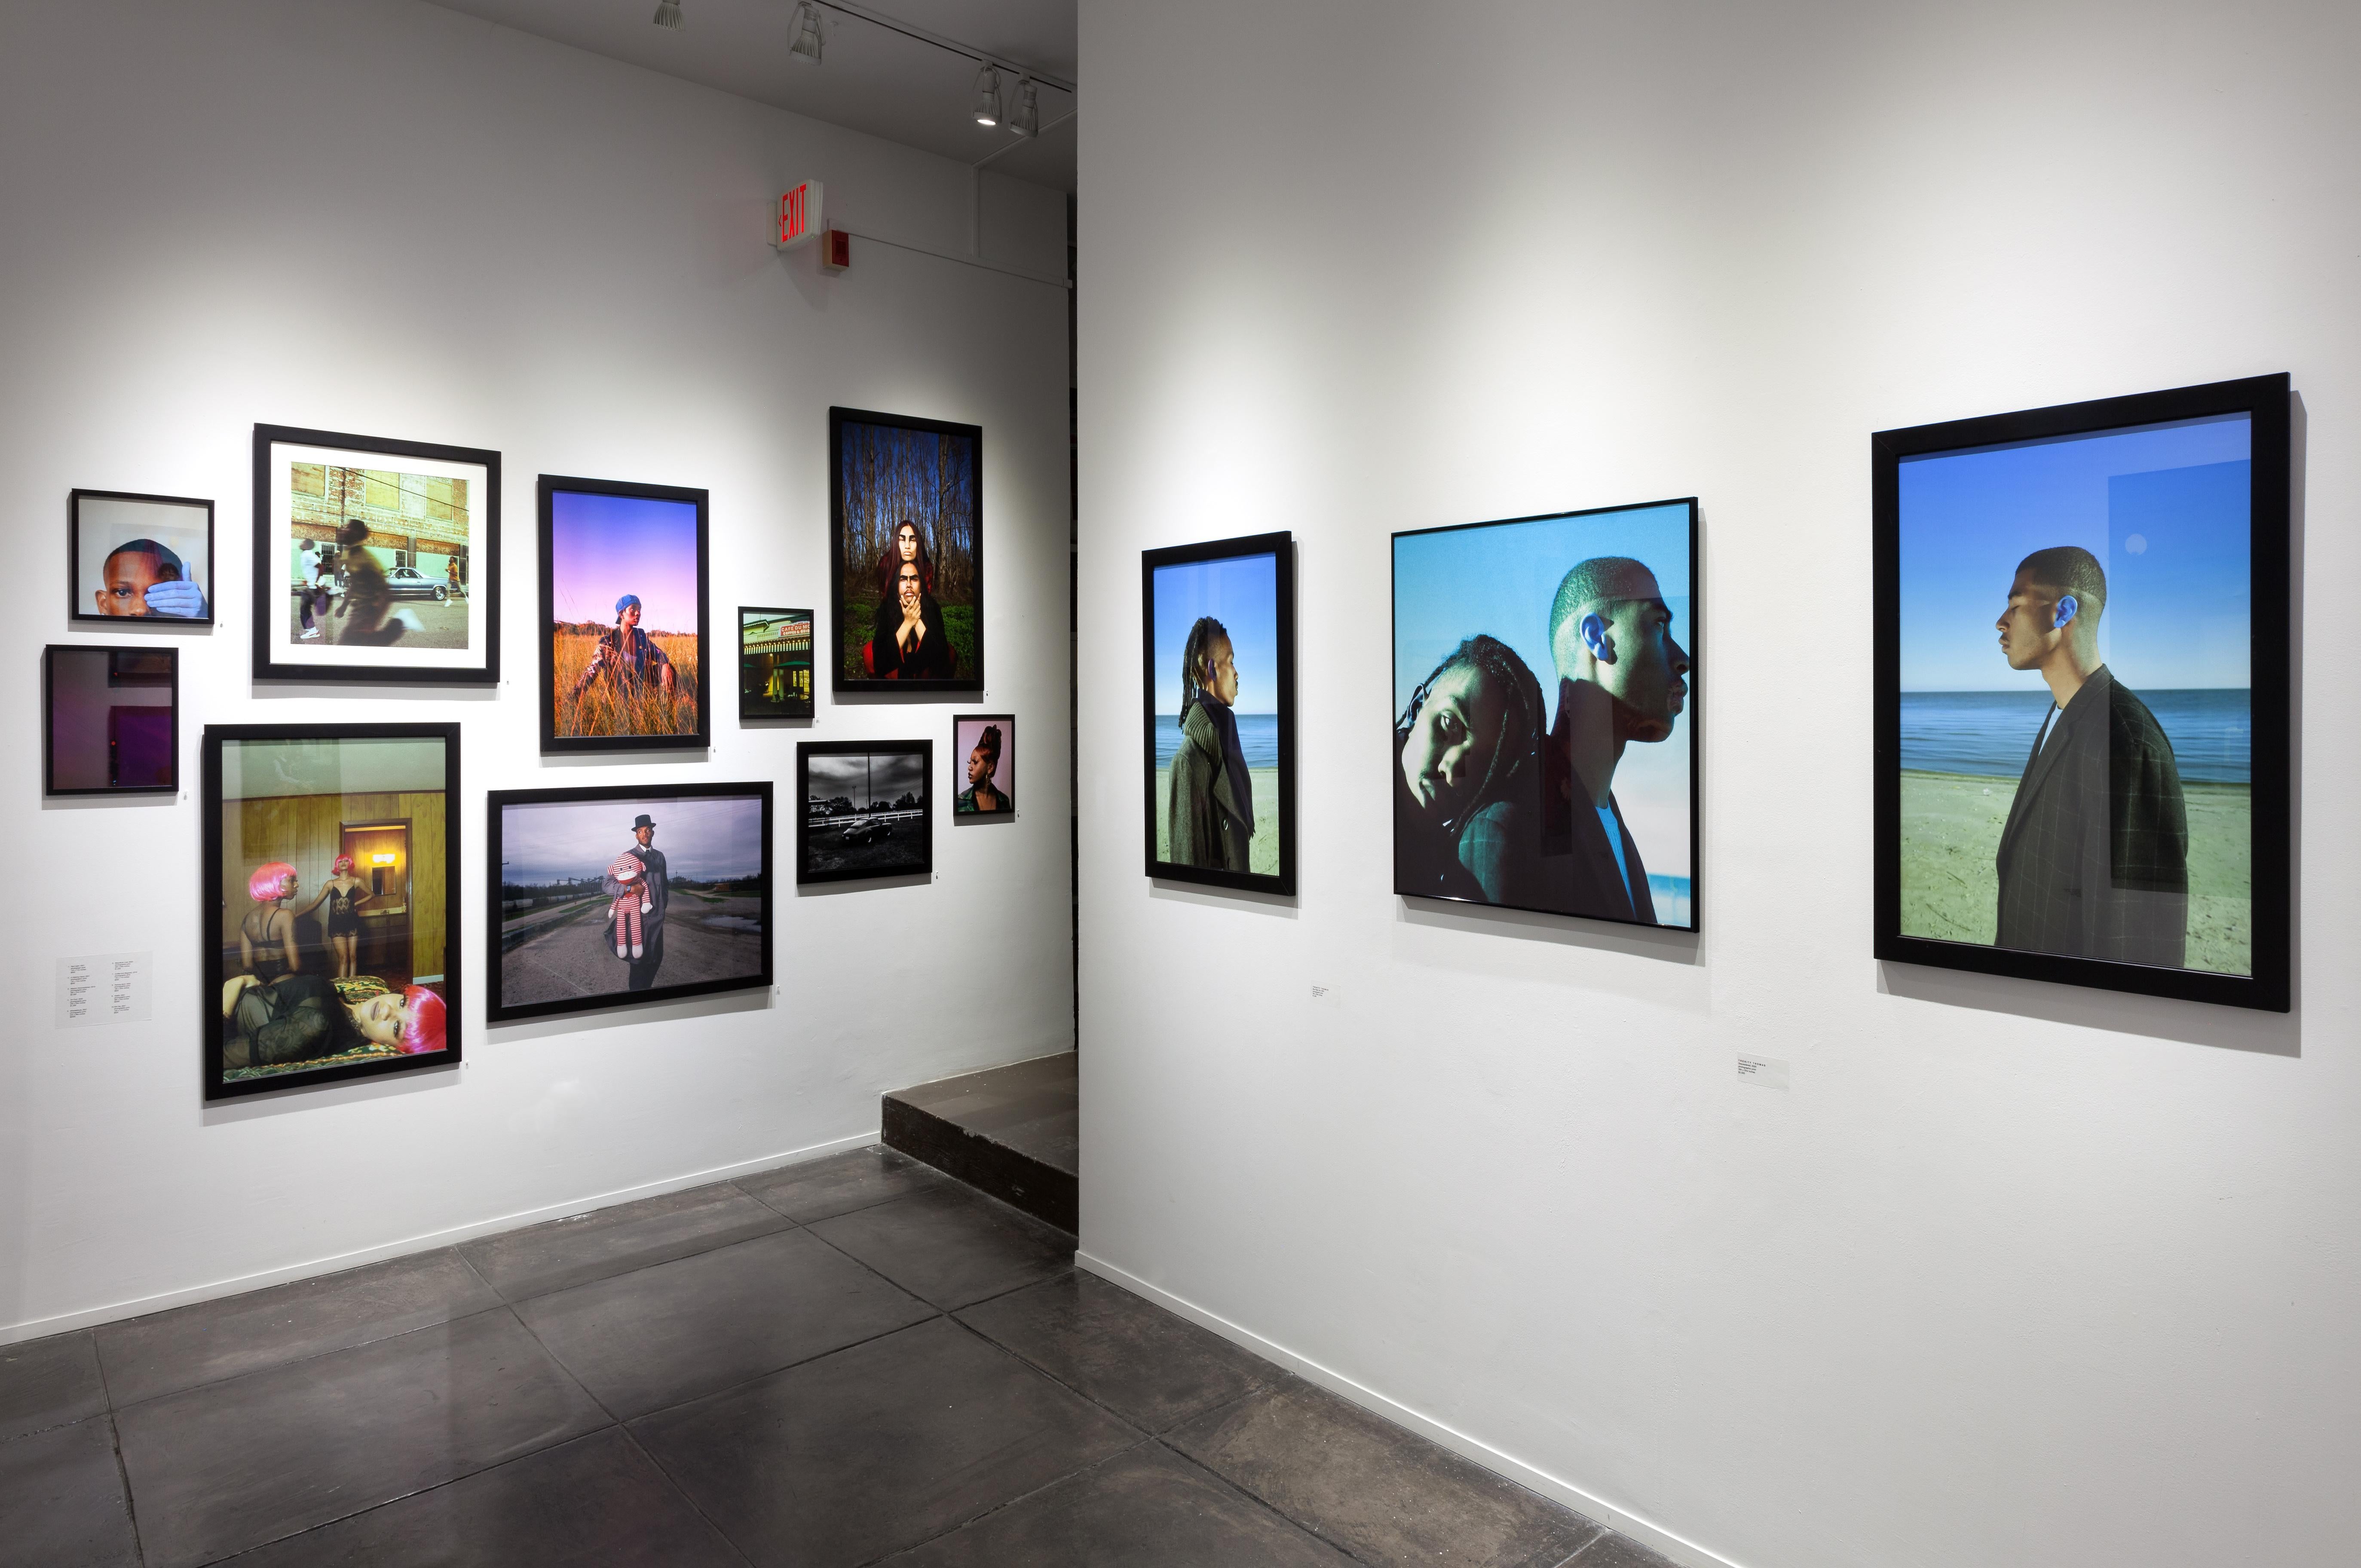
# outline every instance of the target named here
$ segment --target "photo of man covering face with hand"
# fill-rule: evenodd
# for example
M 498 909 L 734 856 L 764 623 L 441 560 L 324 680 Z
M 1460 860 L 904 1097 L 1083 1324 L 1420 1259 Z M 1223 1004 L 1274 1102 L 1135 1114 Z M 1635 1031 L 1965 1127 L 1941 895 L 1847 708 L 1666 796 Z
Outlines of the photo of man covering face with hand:
M 1687 715 L 1695 667 L 1692 576 L 1696 503 L 1681 501 L 1397 534 L 1394 539 L 1396 718 L 1393 779 L 1397 893 L 1695 930 L 1695 738 Z
M 213 503 L 205 500 L 76 490 L 70 506 L 71 618 L 82 620 L 151 620 L 208 625 L 213 620 L 212 581 Z

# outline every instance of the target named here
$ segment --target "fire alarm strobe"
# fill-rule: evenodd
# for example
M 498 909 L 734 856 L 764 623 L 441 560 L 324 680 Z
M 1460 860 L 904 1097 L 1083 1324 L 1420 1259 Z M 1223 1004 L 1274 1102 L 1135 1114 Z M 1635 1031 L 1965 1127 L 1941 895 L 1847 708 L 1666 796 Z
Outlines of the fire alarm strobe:
M 828 229 L 821 235 L 821 247 L 819 253 L 819 264 L 824 270 L 840 272 L 848 269 L 850 264 L 850 235 L 845 231 L 838 229 Z
M 788 190 L 779 198 L 774 247 L 783 252 L 799 247 L 818 236 L 824 227 L 824 188 L 818 181 L 807 181 Z

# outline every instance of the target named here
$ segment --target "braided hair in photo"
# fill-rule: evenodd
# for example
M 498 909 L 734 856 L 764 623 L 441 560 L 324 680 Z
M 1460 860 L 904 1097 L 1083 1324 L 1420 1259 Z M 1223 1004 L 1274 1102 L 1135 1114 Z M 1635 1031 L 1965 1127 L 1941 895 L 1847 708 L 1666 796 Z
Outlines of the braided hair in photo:
M 1453 828 L 1459 828 L 1504 794 L 1510 781 L 1536 756 L 1544 732 L 1543 695 L 1537 678 L 1512 648 L 1488 634 L 1467 637 L 1416 687 L 1396 727 L 1396 751 L 1399 755 L 1434 685 L 1455 669 L 1473 668 L 1503 693 L 1503 713 L 1500 735 L 1487 765 L 1485 775 Z

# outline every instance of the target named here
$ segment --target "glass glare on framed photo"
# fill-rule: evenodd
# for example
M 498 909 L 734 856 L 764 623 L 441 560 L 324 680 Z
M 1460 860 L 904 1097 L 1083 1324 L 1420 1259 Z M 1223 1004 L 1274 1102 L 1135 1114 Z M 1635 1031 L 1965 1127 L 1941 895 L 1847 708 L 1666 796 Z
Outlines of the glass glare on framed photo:
M 256 427 L 256 670 L 268 678 L 409 681 L 490 684 L 498 679 L 498 493 L 500 457 L 492 452 L 259 426 Z
M 1400 533 L 1393 537 L 1394 719 L 1391 766 L 1396 893 L 1696 930 L 1697 741 L 1691 700 L 1697 643 L 1695 499 L 1679 500 Z
M 807 883 L 922 874 L 931 872 L 931 740 L 807 741 L 796 747 L 799 804 L 796 881 Z
M 98 620 L 129 618 L 209 625 L 214 620 L 214 505 L 206 500 L 76 489 L 70 499 L 71 586 L 69 613 L 73 620 Z
M 208 726 L 203 742 L 210 889 L 207 914 L 208 1099 L 456 1060 L 458 970 L 453 795 L 457 777 L 456 725 Z
M 739 713 L 740 718 L 809 718 L 814 711 L 812 674 L 813 616 L 809 609 L 740 608 L 739 614 L 740 637 Z
M 707 596 L 708 492 L 697 489 L 543 476 L 540 483 L 543 669 L 543 751 L 701 747 L 708 738 L 701 656 L 709 628 Z
M 45 652 L 46 792 L 52 795 L 177 793 L 177 649 L 52 645 Z
M 2284 635 L 2284 503 L 2262 504 L 2260 477 L 2285 471 L 2283 379 L 2277 394 L 2243 383 L 2019 416 L 2081 426 L 2007 441 L 2004 422 L 1890 433 L 1893 596 L 1890 797 L 1893 937 L 1923 945 L 1901 957 L 1971 949 L 2245 982 L 2283 969 L 2283 945 L 2258 917 L 2284 865 L 2267 847 L 2281 831 L 2284 674 L 2262 670 Z M 2232 992 L 2121 979 L 2122 987 L 2229 1000 Z M 2041 977 L 2114 983 L 2069 968 Z
M 772 977 L 770 784 L 763 782 L 659 788 L 629 785 L 490 792 L 489 836 L 499 868 L 492 927 L 489 1018 L 511 1019 L 770 984 Z
M 1146 634 L 1148 870 L 1150 875 L 1286 894 L 1294 890 L 1292 542 L 1284 532 L 1143 553 Z
M 981 429 L 973 426 L 842 409 L 830 409 L 834 644 L 830 658 L 832 690 L 918 684 L 944 690 L 982 690 L 983 663 L 983 597 L 982 568 Z
M 1013 715 L 954 715 L 952 757 L 960 773 L 951 811 L 956 818 L 1014 819 L 1016 769 L 1016 728 Z

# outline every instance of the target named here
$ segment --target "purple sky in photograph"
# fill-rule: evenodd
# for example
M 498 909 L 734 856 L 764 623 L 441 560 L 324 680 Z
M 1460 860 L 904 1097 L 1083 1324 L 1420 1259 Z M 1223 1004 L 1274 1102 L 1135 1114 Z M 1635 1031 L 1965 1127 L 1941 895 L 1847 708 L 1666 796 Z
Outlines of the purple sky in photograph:
M 639 595 L 642 604 L 642 630 L 695 634 L 697 630 L 697 562 L 695 507 L 688 503 L 560 490 L 552 497 L 552 593 L 554 615 L 559 621 L 613 623 L 616 600 L 626 592 Z

